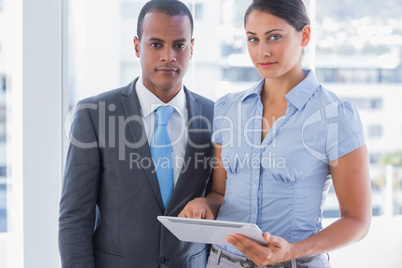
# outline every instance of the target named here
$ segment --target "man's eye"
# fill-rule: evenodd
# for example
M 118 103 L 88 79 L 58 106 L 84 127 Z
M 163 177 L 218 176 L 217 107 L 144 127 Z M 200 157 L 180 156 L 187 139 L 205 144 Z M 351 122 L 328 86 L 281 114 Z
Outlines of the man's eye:
M 176 44 L 176 48 L 180 49 L 184 49 L 185 48 L 185 44 Z
M 151 43 L 151 45 L 150 43 L 151 47 L 155 48 L 159 48 L 161 45 L 158 43 Z

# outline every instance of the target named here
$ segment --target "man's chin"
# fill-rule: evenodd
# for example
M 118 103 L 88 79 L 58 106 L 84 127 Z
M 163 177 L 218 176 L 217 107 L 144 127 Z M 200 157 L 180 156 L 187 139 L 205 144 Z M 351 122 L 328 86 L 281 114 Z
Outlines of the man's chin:
M 158 87 L 164 90 L 168 90 L 167 91 L 171 90 L 175 90 L 181 84 L 179 80 L 166 79 L 162 80 L 162 78 L 159 84 L 158 82 Z
M 180 89 L 178 85 L 179 84 L 170 84 L 168 85 L 160 85 L 159 88 L 165 91 L 169 92 L 169 91 L 173 92 L 177 90 L 178 92 Z

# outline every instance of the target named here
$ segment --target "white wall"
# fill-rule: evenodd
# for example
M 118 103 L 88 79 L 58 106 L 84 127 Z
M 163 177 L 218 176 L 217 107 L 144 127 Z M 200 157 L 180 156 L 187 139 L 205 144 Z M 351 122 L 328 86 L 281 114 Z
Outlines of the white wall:
M 401 267 L 402 259 L 401 251 L 402 247 L 402 216 L 397 216 L 395 217 L 373 217 L 370 230 L 366 238 L 352 245 L 330 252 L 330 257 L 332 268 L 376 268 L 380 267 L 393 268 Z M 327 225 L 331 223 L 331 219 L 324 222 Z
M 62 12 L 61 5 L 63 0 L 7 0 L 5 6 L 10 15 L 8 19 L 8 25 L 13 25 L 8 33 L 10 47 L 7 48 L 8 62 L 7 71 L 11 78 L 11 95 L 9 103 L 12 107 L 11 120 L 12 136 L 9 160 L 11 161 L 11 182 L 9 214 L 10 226 L 7 247 L 7 267 L 14 268 L 60 267 L 57 242 L 58 216 L 58 206 L 60 195 L 62 156 L 62 87 L 62 37 Z

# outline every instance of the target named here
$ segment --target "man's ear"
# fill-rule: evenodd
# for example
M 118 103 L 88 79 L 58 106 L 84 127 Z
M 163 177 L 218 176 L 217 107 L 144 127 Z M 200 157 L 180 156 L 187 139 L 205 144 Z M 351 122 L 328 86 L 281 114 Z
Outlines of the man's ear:
M 302 47 L 306 47 L 309 43 L 311 38 L 311 27 L 309 25 L 305 25 L 302 30 L 302 36 L 301 45 Z
M 133 41 L 134 45 L 134 47 L 135 53 L 137 57 L 140 57 L 140 41 L 137 36 L 135 36 Z
M 190 60 L 192 58 L 193 54 L 194 40 L 194 38 L 192 38 L 191 43 L 191 51 Z

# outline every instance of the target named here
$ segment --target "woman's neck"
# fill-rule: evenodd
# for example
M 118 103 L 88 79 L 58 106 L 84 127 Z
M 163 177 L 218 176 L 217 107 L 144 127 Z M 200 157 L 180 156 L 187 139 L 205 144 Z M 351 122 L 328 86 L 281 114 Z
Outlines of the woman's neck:
M 286 94 L 302 81 L 305 79 L 305 75 L 302 69 L 298 68 L 297 70 L 291 71 L 279 77 L 275 78 L 265 78 L 265 81 L 263 90 L 261 93 L 261 97 L 267 100 L 272 101 L 285 98 Z

